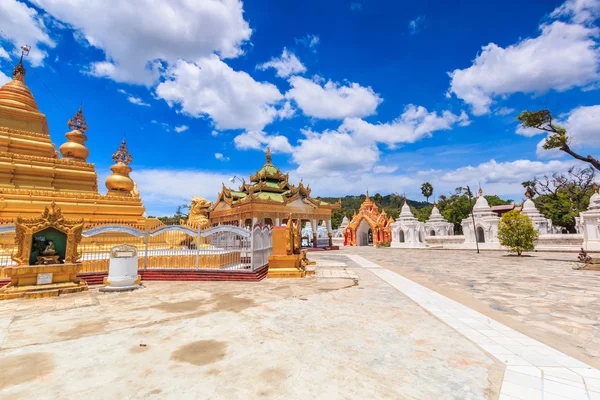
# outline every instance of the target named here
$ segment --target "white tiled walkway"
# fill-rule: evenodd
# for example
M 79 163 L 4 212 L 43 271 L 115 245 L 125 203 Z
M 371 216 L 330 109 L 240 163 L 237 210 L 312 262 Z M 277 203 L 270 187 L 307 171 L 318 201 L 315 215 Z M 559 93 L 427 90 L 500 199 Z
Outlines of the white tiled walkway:
M 527 400 L 579 399 L 586 400 L 600 400 L 600 371 L 544 344 L 518 332 L 488 317 L 399 275 L 357 255 L 347 255 L 353 261 L 366 268 L 414 301 L 419 305 L 446 323 L 506 365 L 506 369 L 501 389 L 500 400 L 522 399 Z

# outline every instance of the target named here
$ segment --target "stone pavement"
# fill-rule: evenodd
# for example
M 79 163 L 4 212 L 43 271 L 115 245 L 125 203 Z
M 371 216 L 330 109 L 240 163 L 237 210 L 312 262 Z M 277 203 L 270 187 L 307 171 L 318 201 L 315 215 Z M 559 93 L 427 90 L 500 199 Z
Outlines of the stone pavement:
M 502 251 L 485 251 L 478 255 L 473 251 L 418 249 L 377 249 L 372 247 L 352 248 L 345 247 L 335 254 L 359 254 L 367 259 L 462 303 L 507 325 L 582 361 L 600 368 L 600 271 L 579 271 L 571 269 L 578 257 L 573 253 L 533 253 L 525 257 L 510 256 Z
M 497 399 L 504 369 L 500 362 L 447 325 L 425 311 L 389 284 L 353 262 L 346 260 L 345 265 L 321 266 L 322 274 L 299 280 L 266 280 L 256 283 L 234 282 L 147 282 L 147 288 L 129 293 L 101 294 L 97 291 L 40 300 L 13 300 L 0 302 L 0 398 L 23 399 L 103 398 L 318 399 L 376 398 L 381 399 Z
M 348 253 L 347 257 L 366 268 L 398 290 L 409 297 L 415 302 L 498 359 L 506 365 L 500 396 L 500 400 L 550 400 L 554 399 L 587 400 L 600 399 L 600 371 L 559 351 L 554 349 L 486 316 L 404 277 L 358 255 Z

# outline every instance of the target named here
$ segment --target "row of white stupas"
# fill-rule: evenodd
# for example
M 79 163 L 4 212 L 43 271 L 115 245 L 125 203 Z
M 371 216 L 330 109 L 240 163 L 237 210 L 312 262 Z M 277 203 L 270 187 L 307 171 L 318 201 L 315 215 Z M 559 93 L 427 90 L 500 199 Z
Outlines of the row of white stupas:
M 501 248 L 498 238 L 498 228 L 501 218 L 491 209 L 481 190 L 471 214 L 461 222 L 464 236 L 453 236 L 453 224 L 446 221 L 440 213 L 435 203 L 430 218 L 425 222 L 420 222 L 415 218 L 406 202 L 402 208 L 400 215 L 392 225 L 392 247 L 413 248 L 432 246 L 474 248 L 477 241 L 480 247 L 487 248 Z M 540 234 L 537 244 L 537 248 L 576 248 L 583 247 L 589 250 L 600 250 L 600 195 L 597 188 L 591 199 L 588 211 L 581 213 L 577 222 L 579 234 L 563 235 L 552 226 L 552 222 L 543 216 L 537 209 L 529 195 L 520 212 L 530 218 L 535 228 Z

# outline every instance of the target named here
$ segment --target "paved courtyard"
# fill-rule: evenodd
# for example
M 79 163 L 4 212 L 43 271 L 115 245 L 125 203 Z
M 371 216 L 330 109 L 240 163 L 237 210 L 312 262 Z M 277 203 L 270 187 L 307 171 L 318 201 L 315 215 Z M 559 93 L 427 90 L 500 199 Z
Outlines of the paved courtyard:
M 143 290 L 120 294 L 102 294 L 97 291 L 42 300 L 15 300 L 0 302 L 0 398 L 85 398 L 314 399 L 380 398 L 385 399 L 600 399 L 600 338 L 599 273 L 571 270 L 576 254 L 538 253 L 526 258 L 507 257 L 503 252 L 475 253 L 460 251 L 380 249 L 367 247 L 309 254 L 316 261 L 315 276 L 299 280 L 268 279 L 258 283 L 214 282 L 148 282 Z
M 407 277 L 508 325 L 583 361 L 593 363 L 596 367 L 600 367 L 600 272 L 572 270 L 577 258 L 577 253 L 530 253 L 524 257 L 509 256 L 507 252 L 489 251 L 478 254 L 474 251 L 411 249 L 378 249 L 371 247 L 345 248 L 338 253 L 347 254 L 359 254 L 380 265 Z
M 209 282 L 148 282 L 145 289 L 125 294 L 102 294 L 95 290 L 85 293 L 35 301 L 12 300 L 0 303 L 0 371 L 0 398 L 84 398 L 313 399 L 382 398 L 395 399 L 495 399 L 499 393 L 504 367 L 496 359 L 414 303 L 388 284 L 346 258 L 344 267 L 334 263 L 335 267 L 317 266 L 317 276 L 301 280 L 265 280 L 259 283 Z

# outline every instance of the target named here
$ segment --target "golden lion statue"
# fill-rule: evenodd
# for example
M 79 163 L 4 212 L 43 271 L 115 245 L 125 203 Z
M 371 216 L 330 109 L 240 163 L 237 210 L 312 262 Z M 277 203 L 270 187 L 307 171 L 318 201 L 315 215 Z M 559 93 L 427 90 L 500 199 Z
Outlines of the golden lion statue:
M 199 226 L 202 229 L 208 228 L 210 224 L 208 217 L 209 208 L 211 207 L 212 203 L 201 197 L 193 197 L 187 221 L 186 222 L 187 225 L 196 228 Z

